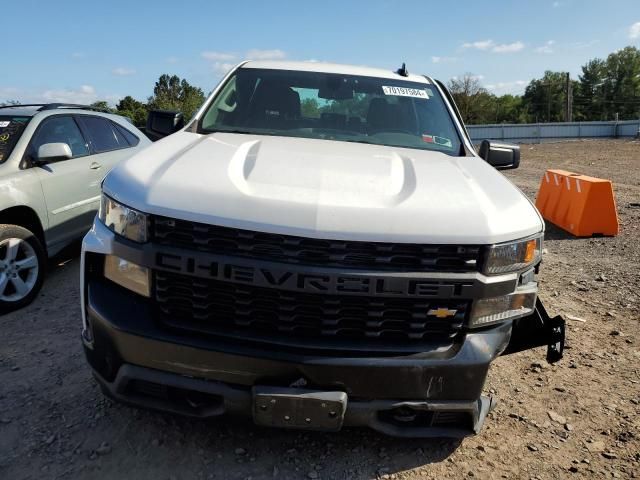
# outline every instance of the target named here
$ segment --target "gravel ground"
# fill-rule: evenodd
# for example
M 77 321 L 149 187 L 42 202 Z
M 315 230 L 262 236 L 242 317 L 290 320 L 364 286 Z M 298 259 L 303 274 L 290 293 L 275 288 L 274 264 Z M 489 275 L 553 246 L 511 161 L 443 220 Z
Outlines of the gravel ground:
M 637 288 L 640 283 L 640 141 L 583 141 L 558 144 L 524 145 L 521 169 L 506 174 L 533 199 L 545 168 L 561 168 L 614 180 L 622 233 L 614 238 L 576 239 L 548 225 L 540 293 L 551 315 L 560 313 L 585 320 L 569 320 L 566 357 L 554 366 L 545 365 L 543 348 L 499 359 L 494 363 L 486 387 L 500 402 L 489 416 L 480 435 L 459 442 L 392 439 L 364 429 L 346 429 L 337 434 L 302 433 L 258 428 L 245 422 L 223 419 L 203 422 L 128 408 L 104 399 L 90 375 L 81 352 L 77 246 L 55 261 L 39 299 L 28 308 L 0 319 L 0 479 L 55 478 L 103 478 L 170 479 L 230 478 L 237 479 L 286 478 L 482 478 L 640 478 L 640 334 L 640 299 Z

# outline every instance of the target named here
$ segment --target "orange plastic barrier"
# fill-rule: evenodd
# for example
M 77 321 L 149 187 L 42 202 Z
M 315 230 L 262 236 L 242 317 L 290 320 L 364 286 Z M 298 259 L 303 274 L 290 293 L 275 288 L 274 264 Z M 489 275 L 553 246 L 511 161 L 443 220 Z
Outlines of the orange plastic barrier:
M 576 236 L 584 237 L 596 235 L 613 236 L 618 234 L 619 226 L 615 200 L 611 181 L 578 174 L 562 170 L 547 170 L 542 179 L 536 202 L 536 206 L 545 219 Z

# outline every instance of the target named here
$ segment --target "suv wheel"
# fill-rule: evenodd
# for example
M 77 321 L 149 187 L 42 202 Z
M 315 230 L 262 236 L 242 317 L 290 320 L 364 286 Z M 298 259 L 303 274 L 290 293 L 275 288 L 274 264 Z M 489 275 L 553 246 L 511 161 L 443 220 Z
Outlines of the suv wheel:
M 22 227 L 14 225 L 0 225 L 0 314 L 20 308 L 32 302 L 43 284 L 46 256 L 41 243 L 33 233 Z

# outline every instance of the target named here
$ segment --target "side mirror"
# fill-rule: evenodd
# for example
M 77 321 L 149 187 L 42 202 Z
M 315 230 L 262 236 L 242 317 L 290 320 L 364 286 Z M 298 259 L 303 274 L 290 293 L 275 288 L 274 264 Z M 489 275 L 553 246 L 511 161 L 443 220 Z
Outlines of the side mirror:
M 478 151 L 479 156 L 492 166 L 499 170 L 513 169 L 518 168 L 520 160 L 520 147 L 517 145 L 501 143 L 495 142 L 495 141 L 483 140 Z
M 145 132 L 152 141 L 156 141 L 178 131 L 184 127 L 184 118 L 181 112 L 162 110 L 153 110 L 148 114 Z
M 41 145 L 38 149 L 37 154 L 37 162 L 47 162 L 60 160 L 64 160 L 72 158 L 72 153 L 71 149 L 69 145 L 65 143 L 60 142 L 58 143 L 49 143 Z

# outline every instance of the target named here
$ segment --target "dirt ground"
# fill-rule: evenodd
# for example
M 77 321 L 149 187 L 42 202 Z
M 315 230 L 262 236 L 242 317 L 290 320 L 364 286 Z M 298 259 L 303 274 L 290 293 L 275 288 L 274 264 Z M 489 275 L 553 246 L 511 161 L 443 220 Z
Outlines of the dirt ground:
M 57 260 L 38 300 L 26 309 L 0 318 L 0 479 L 86 478 L 185 479 L 230 478 L 234 479 L 461 478 L 640 478 L 640 297 L 637 290 L 640 281 L 640 141 L 582 141 L 557 144 L 524 145 L 521 169 L 506 174 L 533 199 L 545 168 L 561 168 L 614 180 L 622 233 L 616 238 L 575 239 L 548 224 L 540 294 L 551 315 L 560 313 L 585 320 L 568 320 L 566 357 L 553 367 L 545 364 L 543 348 L 501 358 L 494 363 L 486 387 L 499 401 L 480 434 L 460 442 L 392 439 L 365 429 L 346 429 L 337 434 L 303 433 L 258 428 L 246 422 L 224 419 L 203 422 L 128 408 L 104 399 L 89 372 L 81 352 L 77 248 Z

